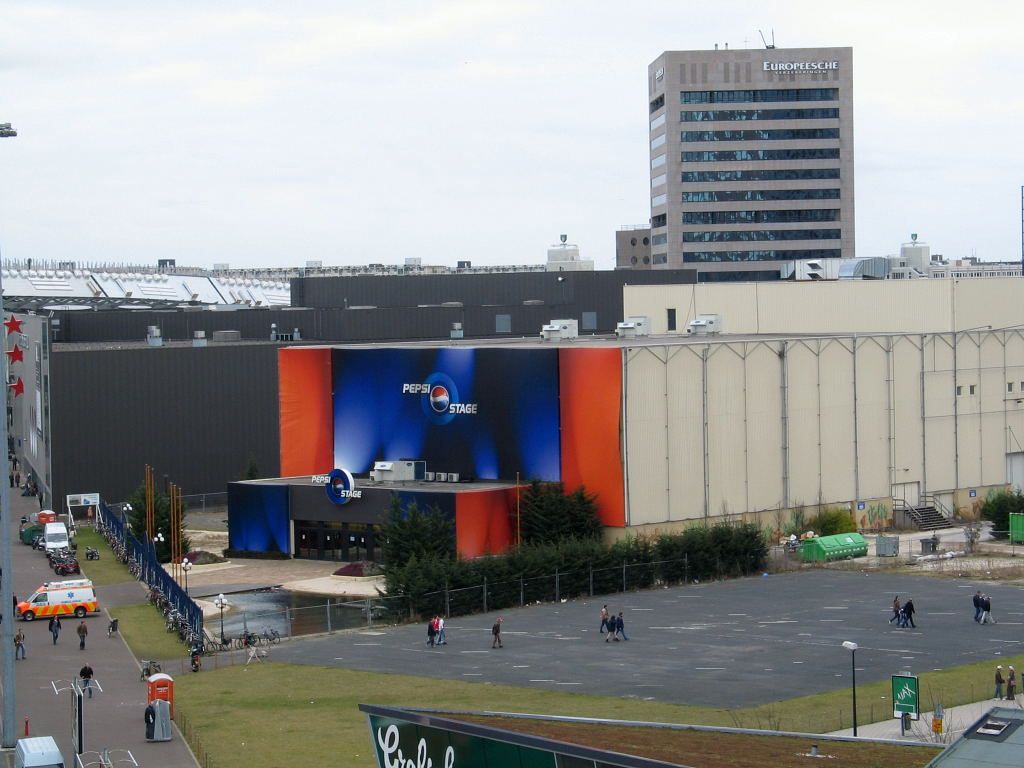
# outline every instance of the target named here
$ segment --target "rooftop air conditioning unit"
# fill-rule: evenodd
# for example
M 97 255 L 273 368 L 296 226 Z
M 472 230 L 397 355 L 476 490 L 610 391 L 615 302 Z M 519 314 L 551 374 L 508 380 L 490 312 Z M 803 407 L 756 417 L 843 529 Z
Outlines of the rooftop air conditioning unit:
M 640 337 L 649 335 L 649 318 L 645 316 L 631 316 L 616 325 L 616 335 L 621 338 L 626 337 Z
M 545 340 L 561 340 L 577 338 L 579 334 L 578 329 L 578 321 L 574 319 L 556 319 L 543 326 L 540 333 L 541 338 Z
M 700 314 L 693 320 L 688 323 L 686 331 L 687 335 L 704 336 L 716 335 L 721 332 L 722 328 L 721 316 L 717 314 Z
M 435 482 L 435 473 L 427 470 L 424 474 L 425 481 L 430 482 Z
M 379 461 L 375 462 L 371 475 L 371 479 L 376 482 L 404 482 L 411 481 L 416 479 L 416 465 L 418 462 L 412 461 L 401 460 L 397 461 Z
M 193 338 L 192 347 L 206 347 L 207 343 L 206 332 L 203 330 L 194 331 Z
M 454 483 L 458 483 L 460 479 L 459 473 L 448 473 L 448 481 Z
M 448 482 L 448 473 L 442 472 L 435 473 L 435 478 L 437 482 Z
M 147 328 L 146 341 L 148 346 L 155 347 L 159 347 L 163 346 L 163 341 L 160 328 L 157 326 L 148 326 Z

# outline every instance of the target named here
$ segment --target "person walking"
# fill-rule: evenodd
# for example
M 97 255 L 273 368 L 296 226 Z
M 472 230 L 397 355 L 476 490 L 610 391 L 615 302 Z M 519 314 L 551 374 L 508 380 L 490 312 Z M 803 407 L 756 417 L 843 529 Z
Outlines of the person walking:
M 87 661 L 78 673 L 82 681 L 82 689 L 88 692 L 88 697 L 92 699 L 92 682 L 94 671 Z
M 53 645 L 56 645 L 58 640 L 59 635 L 62 628 L 60 617 L 56 615 L 50 618 L 48 625 L 48 628 L 52 635 Z
M 894 622 L 899 620 L 899 616 L 901 606 L 898 594 L 894 599 L 892 605 L 893 615 L 889 621 L 890 624 Z
M 993 698 L 1000 699 L 1003 697 L 1003 689 L 1004 679 L 1002 673 L 1002 665 L 997 665 L 994 678 L 995 690 Z
M 444 622 L 444 616 L 438 616 L 437 622 L 436 645 L 447 645 Z
M 982 613 L 980 621 L 981 624 L 985 624 L 989 622 L 991 618 L 991 598 L 987 595 L 982 595 Z
M 629 640 L 624 631 L 624 625 L 623 612 L 620 611 L 615 619 L 615 629 L 616 641 L 620 635 L 623 640 L 627 641 Z
M 86 638 L 88 634 L 88 628 L 85 621 L 83 619 L 78 626 L 76 631 L 79 638 L 80 650 L 84 650 L 85 648 Z
M 982 594 L 980 590 L 977 590 L 973 598 L 973 603 L 975 610 L 974 620 L 980 623 L 981 616 L 983 611 L 982 602 Z
M 1007 685 L 1007 694 L 1006 699 L 1010 701 L 1015 701 L 1016 675 L 1014 666 L 1010 665 L 1008 668 Z
M 502 617 L 498 617 L 492 627 L 492 649 L 496 647 L 500 649 L 503 647 L 501 636 L 501 633 L 503 621 Z
M 427 630 L 427 645 L 430 647 L 434 647 L 435 643 L 437 628 L 437 618 L 436 616 L 429 619 Z
M 600 611 L 600 622 L 599 633 L 603 635 L 608 630 L 609 614 L 607 603 L 605 604 Z
M 20 655 L 21 659 L 25 659 L 25 635 L 22 629 L 20 627 L 14 636 L 15 654 L 16 661 Z
M 909 623 L 909 627 L 917 629 L 913 618 L 915 611 L 912 597 L 905 602 L 903 607 L 904 621 L 904 627 L 905 629 Z

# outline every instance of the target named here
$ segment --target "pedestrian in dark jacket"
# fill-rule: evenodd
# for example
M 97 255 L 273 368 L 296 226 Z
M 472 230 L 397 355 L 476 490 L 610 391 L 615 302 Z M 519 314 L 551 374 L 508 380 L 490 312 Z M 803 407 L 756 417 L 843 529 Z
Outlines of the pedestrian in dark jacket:
M 915 609 L 912 598 L 907 600 L 903 607 L 904 619 L 904 626 L 905 628 L 909 622 L 910 627 L 917 628 L 913 618 L 915 611 Z
M 980 621 L 983 610 L 982 603 L 982 594 L 979 589 L 975 594 L 973 598 L 973 603 L 975 610 L 974 620 L 979 623 Z
M 1008 668 L 1007 687 L 1007 700 L 1014 701 L 1016 693 L 1015 689 L 1016 687 L 1016 675 L 1014 667 L 1011 664 Z
M 628 641 L 629 638 L 625 635 L 623 613 L 620 611 L 615 619 L 615 628 L 616 640 L 620 635 L 623 640 Z
M 88 627 L 83 619 L 79 625 L 76 630 L 79 638 L 80 644 L 80 650 L 84 650 L 85 648 L 86 639 L 88 634 Z
M 894 622 L 899 620 L 900 611 L 901 605 L 899 600 L 899 596 L 896 596 L 893 601 L 892 605 L 893 615 L 889 621 L 890 624 Z
M 502 617 L 498 617 L 492 627 L 492 649 L 496 647 L 500 649 L 503 647 L 501 637 L 501 632 L 503 621 Z
M 1001 699 L 1003 695 L 1003 689 L 1004 679 L 1002 673 L 1002 665 L 997 665 L 997 666 L 994 678 L 995 686 L 995 690 L 993 698 L 997 699 Z
M 52 635 L 53 643 L 55 646 L 57 643 L 59 634 L 62 628 L 60 618 L 59 616 L 52 616 L 49 622 L 48 628 Z
M 435 646 L 436 628 L 436 618 L 432 617 L 427 626 L 427 645 L 431 647 Z
M 987 595 L 982 595 L 982 614 L 980 622 L 982 624 L 992 621 L 991 612 L 991 598 Z

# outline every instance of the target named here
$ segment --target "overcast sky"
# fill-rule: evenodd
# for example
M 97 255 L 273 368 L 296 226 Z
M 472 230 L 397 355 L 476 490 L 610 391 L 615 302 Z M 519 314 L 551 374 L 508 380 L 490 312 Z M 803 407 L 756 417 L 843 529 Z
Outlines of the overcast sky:
M 562 232 L 602 269 L 614 264 L 614 230 L 622 224 L 645 224 L 649 219 L 646 67 L 662 50 L 709 49 L 716 43 L 760 48 L 758 29 L 774 29 L 778 47 L 853 46 L 854 56 L 857 256 L 893 254 L 913 231 L 948 258 L 975 254 L 986 260 L 1019 259 L 1024 168 L 1024 3 L 1002 2 L 674 2 L 289 2 L 58 2 L 5 0 L 0 6 L 0 122 L 12 122 L 20 136 L 0 141 L 0 247 L 5 258 L 149 263 L 168 256 L 185 265 L 286 266 L 317 259 L 329 264 L 400 263 L 409 255 L 431 264 L 539 263 Z

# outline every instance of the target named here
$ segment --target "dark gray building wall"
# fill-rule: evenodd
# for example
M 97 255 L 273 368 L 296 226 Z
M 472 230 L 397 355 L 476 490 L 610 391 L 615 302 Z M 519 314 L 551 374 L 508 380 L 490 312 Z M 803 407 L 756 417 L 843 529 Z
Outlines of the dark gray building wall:
M 154 465 L 159 481 L 165 475 L 188 494 L 226 491 L 226 482 L 243 478 L 251 459 L 262 477 L 279 475 L 279 442 L 276 345 L 253 345 L 105 350 L 55 350 L 51 356 L 51 399 L 52 457 L 54 496 L 60 502 L 67 493 L 99 491 L 106 500 L 123 500 L 143 482 L 144 465 Z
M 85 311 L 63 310 L 54 312 L 51 323 L 55 342 L 84 343 L 112 341 L 144 341 L 148 326 L 160 327 L 164 340 L 192 340 L 194 331 L 205 331 L 209 340 L 216 330 L 238 330 L 244 340 L 270 340 L 271 323 L 276 323 L 281 332 L 290 332 L 296 327 L 313 326 L 311 310 L 277 309 L 206 310 L 196 311 L 170 310 L 119 310 Z

